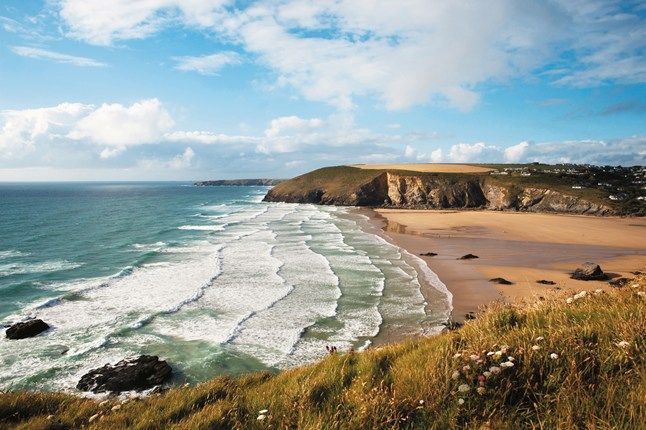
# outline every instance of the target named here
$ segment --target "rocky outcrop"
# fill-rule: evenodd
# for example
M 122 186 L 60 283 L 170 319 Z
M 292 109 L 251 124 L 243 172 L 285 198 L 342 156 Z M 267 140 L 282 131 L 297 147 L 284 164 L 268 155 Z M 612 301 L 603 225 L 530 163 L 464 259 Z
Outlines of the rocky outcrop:
M 548 188 L 523 186 L 513 183 L 502 183 L 492 180 L 486 175 L 465 175 L 415 174 L 387 171 L 374 173 L 373 177 L 363 179 L 350 176 L 358 174 L 348 171 L 344 173 L 350 177 L 345 184 L 340 185 L 339 175 L 321 178 L 315 176 L 316 171 L 288 181 L 284 182 L 270 190 L 264 200 L 300 203 L 398 208 L 433 209 L 480 209 L 603 215 L 610 215 L 616 213 L 611 206 L 593 202 L 577 196 L 568 194 Z
M 92 370 L 83 376 L 77 385 L 78 389 L 84 391 L 91 391 L 95 393 L 106 392 L 117 393 L 134 390 L 141 391 L 161 385 L 169 379 L 172 373 L 172 368 L 164 361 L 155 356 L 143 355 L 135 359 L 127 360 L 123 360 L 114 365 L 108 364 L 100 368 Z
M 264 178 L 262 179 L 245 179 L 223 180 L 211 180 L 195 182 L 194 185 L 197 186 L 273 186 L 279 184 L 285 180 L 279 179 L 268 179 Z
M 20 322 L 12 325 L 6 331 L 6 337 L 9 339 L 22 339 L 36 336 L 41 333 L 49 329 L 49 325 L 40 319 L 35 319 L 24 322 Z
M 606 280 L 608 277 L 602 270 L 599 265 L 590 262 L 586 262 L 580 267 L 575 270 L 571 276 L 572 279 L 588 281 L 591 280 Z

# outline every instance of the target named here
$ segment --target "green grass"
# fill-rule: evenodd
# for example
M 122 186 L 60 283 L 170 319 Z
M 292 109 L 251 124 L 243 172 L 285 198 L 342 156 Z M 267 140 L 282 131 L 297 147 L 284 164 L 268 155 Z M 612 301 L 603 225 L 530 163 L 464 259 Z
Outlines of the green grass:
M 415 339 L 359 353 L 339 353 L 314 364 L 274 374 L 255 373 L 237 377 L 222 377 L 187 388 L 174 388 L 165 393 L 127 402 L 114 412 L 112 408 L 120 403 L 115 398 L 102 406 L 96 401 L 58 393 L 9 392 L 0 395 L 0 428 L 44 429 L 89 427 L 107 429 L 387 429 L 409 428 L 578 429 L 639 429 L 646 423 L 646 367 L 644 362 L 646 343 L 646 301 L 637 292 L 646 290 L 646 277 L 636 282 L 638 286 L 596 295 L 592 292 L 568 305 L 565 296 L 556 296 L 538 303 L 519 306 L 495 304 L 480 317 L 458 330 L 430 338 Z M 492 375 L 483 382 L 484 393 L 477 394 L 478 376 L 504 361 L 514 356 L 514 366 Z M 264 420 L 258 422 L 259 410 L 269 409 Z M 503 351 L 502 358 L 487 356 L 488 352 Z M 470 391 L 461 394 L 457 388 L 466 383 Z M 472 361 L 472 353 L 484 362 Z M 90 417 L 99 414 L 89 425 Z

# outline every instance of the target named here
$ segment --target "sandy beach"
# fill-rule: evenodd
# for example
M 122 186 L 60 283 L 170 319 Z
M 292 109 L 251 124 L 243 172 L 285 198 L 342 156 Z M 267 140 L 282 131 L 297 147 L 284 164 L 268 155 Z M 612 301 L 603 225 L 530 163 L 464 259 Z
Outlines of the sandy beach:
M 554 291 L 611 288 L 606 281 L 579 281 L 570 279 L 570 272 L 586 261 L 596 262 L 611 278 L 635 276 L 630 272 L 646 270 L 646 220 L 638 218 L 598 217 L 548 214 L 483 211 L 443 211 L 378 209 L 367 213 L 393 242 L 416 255 L 429 252 L 439 254 L 432 257 L 421 256 L 453 294 L 453 319 L 461 322 L 469 312 L 477 313 L 478 309 L 497 300 L 512 302 L 537 300 Z M 488 280 L 499 277 L 511 281 L 513 285 L 501 285 Z M 458 260 L 462 256 L 471 253 L 480 258 L 470 260 Z M 555 285 L 542 285 L 537 280 L 553 281 Z

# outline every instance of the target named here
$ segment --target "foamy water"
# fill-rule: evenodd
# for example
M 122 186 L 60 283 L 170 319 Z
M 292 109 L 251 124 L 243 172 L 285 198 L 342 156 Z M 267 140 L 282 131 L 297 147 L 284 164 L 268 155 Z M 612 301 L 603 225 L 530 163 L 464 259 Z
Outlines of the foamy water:
M 102 267 L 100 252 L 87 253 L 95 259 L 74 254 L 59 260 L 33 261 L 35 251 L 8 246 L 0 251 L 0 288 L 18 293 L 28 271 L 38 297 L 18 296 L 3 315 L 3 325 L 33 317 L 41 318 L 53 328 L 37 338 L 15 341 L 0 338 L 0 386 L 72 390 L 81 375 L 91 368 L 143 353 L 157 354 L 168 360 L 176 371 L 176 381 L 196 381 L 221 374 L 268 368 L 284 368 L 312 361 L 326 354 L 325 345 L 335 345 L 341 350 L 366 348 L 379 333 L 392 332 L 407 334 L 434 333 L 446 319 L 450 310 L 450 293 L 422 261 L 367 230 L 367 219 L 344 208 L 260 202 L 267 188 L 247 187 L 226 190 L 226 199 L 216 188 L 196 191 L 195 201 L 182 197 L 183 209 L 157 226 L 155 235 L 119 242 L 119 252 L 133 253 L 131 263 L 106 276 L 91 276 L 95 267 Z M 39 279 L 39 271 L 59 272 L 66 269 L 64 279 Z M 421 279 L 436 287 L 427 301 L 420 292 Z M 19 260 L 29 254 L 30 263 Z M 116 223 L 114 229 L 126 228 Z

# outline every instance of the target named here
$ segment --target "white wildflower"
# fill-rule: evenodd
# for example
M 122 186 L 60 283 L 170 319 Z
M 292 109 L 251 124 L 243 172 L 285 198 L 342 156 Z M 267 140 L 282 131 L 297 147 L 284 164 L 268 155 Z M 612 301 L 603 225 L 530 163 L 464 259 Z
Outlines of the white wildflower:
M 114 406 L 110 409 L 114 412 L 115 412 L 121 409 L 122 406 L 119 404 Z
M 499 359 L 501 358 L 503 353 L 501 352 L 503 351 L 496 351 L 493 355 L 493 356 L 495 359 Z
M 540 341 L 544 340 L 544 337 L 542 336 L 540 336 L 535 339 L 536 342 L 540 342 Z
M 555 360 L 559 358 L 558 354 L 554 353 L 551 353 L 549 357 L 553 360 Z
M 267 409 L 263 409 L 259 411 L 259 414 L 262 415 L 266 415 L 269 411 Z
M 477 390 L 476 390 L 479 395 L 481 395 L 485 394 L 486 390 L 485 387 L 478 387 Z
M 453 358 L 456 359 L 461 357 L 462 355 L 461 353 L 457 353 L 455 354 L 454 354 Z
M 566 303 L 569 304 L 573 303 L 574 299 L 571 297 L 570 297 L 566 299 Z
M 469 356 L 471 361 L 475 361 L 479 360 L 480 357 L 477 355 L 473 354 Z
M 595 295 L 599 295 L 603 293 L 603 289 L 596 289 L 594 293 Z
M 639 284 L 638 283 L 634 283 L 629 287 L 634 288 L 639 288 Z
M 630 343 L 626 341 L 621 341 L 617 343 L 617 347 L 618 346 L 622 348 L 628 348 L 630 345 Z
M 512 362 L 507 361 L 500 364 L 501 367 L 504 368 L 509 368 L 514 366 L 514 363 Z
M 258 416 L 257 419 L 258 421 L 262 421 L 266 419 L 266 415 L 262 414 Z
M 500 349 L 500 351 L 502 354 L 506 354 L 509 348 L 507 345 L 503 345 Z
M 574 295 L 573 298 L 575 300 L 581 299 L 585 297 L 586 297 L 587 293 L 588 292 L 584 290 Z
M 463 398 L 459 398 L 458 400 L 458 404 L 461 405 L 463 405 L 465 402 Z
M 485 355 L 490 356 L 491 356 L 495 354 L 493 351 L 490 351 Z
M 501 372 L 501 368 L 496 366 L 491 366 L 493 367 L 490 367 L 489 371 L 494 374 L 499 374 Z
M 89 423 L 91 423 L 96 420 L 96 419 L 100 417 L 100 415 L 98 414 L 94 414 L 96 415 L 92 415 L 89 419 Z
M 637 291 L 637 295 L 642 298 L 646 298 L 646 293 L 643 291 L 639 291 L 638 293 Z
M 465 370 L 465 372 L 471 369 L 472 368 L 468 365 L 466 365 L 462 368 L 464 372 Z
M 483 374 L 486 378 L 489 378 L 492 374 L 492 372 L 488 371 L 484 371 Z
M 458 391 L 462 393 L 468 392 L 470 389 L 469 385 L 465 384 L 461 384 L 458 388 Z
M 424 400 L 419 400 L 419 404 L 422 405 L 425 403 Z
M 455 380 L 459 378 L 460 374 L 458 371 L 454 371 L 451 376 L 452 379 Z
M 533 345 L 532 348 L 532 350 L 537 351 L 541 349 L 542 348 L 538 345 Z
M 515 358 L 512 356 L 508 356 L 507 359 L 509 361 L 515 361 Z

